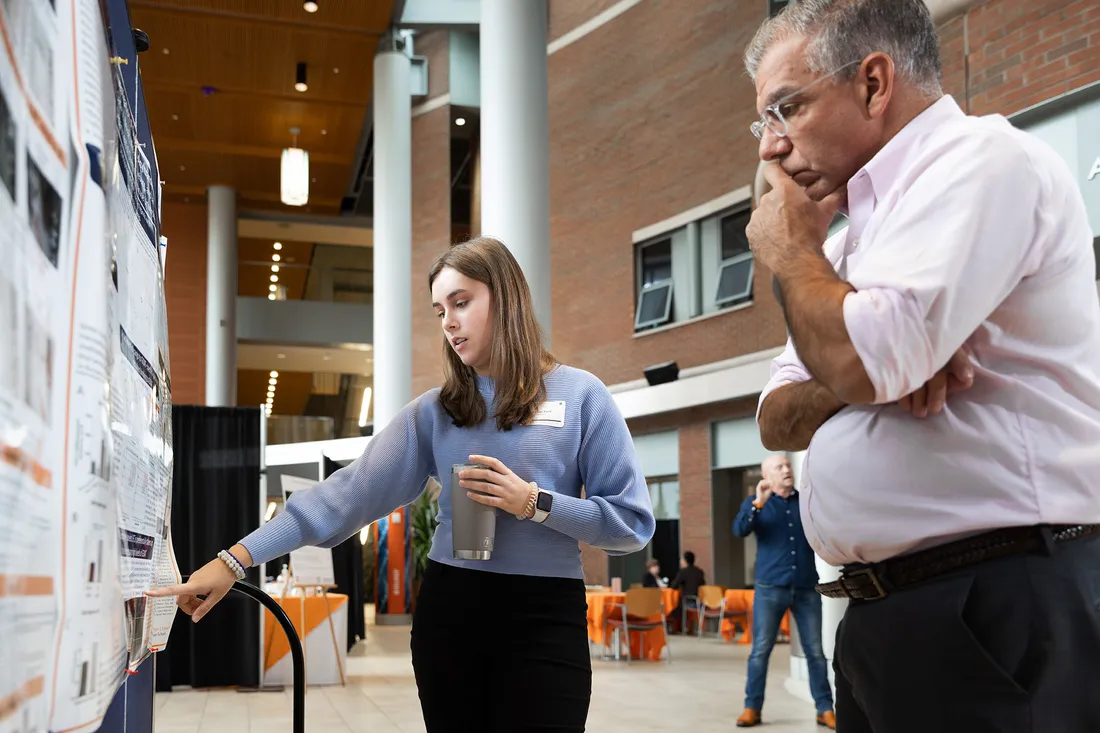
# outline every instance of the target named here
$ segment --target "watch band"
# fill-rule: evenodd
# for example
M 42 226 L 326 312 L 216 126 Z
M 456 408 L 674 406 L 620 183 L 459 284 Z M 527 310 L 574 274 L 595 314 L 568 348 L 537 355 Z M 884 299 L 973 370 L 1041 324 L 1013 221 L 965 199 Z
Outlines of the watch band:
M 540 500 L 544 495 L 551 496 L 551 494 L 540 489 L 536 489 L 536 497 L 534 513 L 531 519 L 537 523 L 541 523 L 545 521 L 550 514 L 550 510 L 544 510 L 539 508 Z

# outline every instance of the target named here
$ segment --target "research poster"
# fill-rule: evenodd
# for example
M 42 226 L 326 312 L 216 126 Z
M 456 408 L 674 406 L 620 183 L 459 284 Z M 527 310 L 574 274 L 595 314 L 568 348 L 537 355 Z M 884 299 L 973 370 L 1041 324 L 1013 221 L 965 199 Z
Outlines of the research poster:
M 137 144 L 136 117 L 125 93 L 125 83 L 136 83 L 136 57 L 121 63 L 99 0 L 0 0 L 0 262 L 0 446 L 0 731 L 95 731 L 128 669 L 167 643 L 175 607 L 173 599 L 146 600 L 145 589 L 179 581 L 169 532 L 172 465 L 171 404 L 159 215 L 160 194 L 153 149 Z

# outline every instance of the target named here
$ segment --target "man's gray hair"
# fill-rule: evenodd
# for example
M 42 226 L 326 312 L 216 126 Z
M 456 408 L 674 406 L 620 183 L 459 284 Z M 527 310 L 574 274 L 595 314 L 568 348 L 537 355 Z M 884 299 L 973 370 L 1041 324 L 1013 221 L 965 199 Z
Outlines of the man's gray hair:
M 793 36 L 804 36 L 809 40 L 804 57 L 810 70 L 820 74 L 832 72 L 848 63 L 861 60 L 873 52 L 884 52 L 893 60 L 898 76 L 932 98 L 942 95 L 938 36 L 928 8 L 922 0 L 793 0 L 791 4 L 760 27 L 746 50 L 744 58 L 747 71 L 754 82 L 761 61 L 772 46 Z M 854 65 L 840 74 L 845 78 L 852 78 L 859 68 Z

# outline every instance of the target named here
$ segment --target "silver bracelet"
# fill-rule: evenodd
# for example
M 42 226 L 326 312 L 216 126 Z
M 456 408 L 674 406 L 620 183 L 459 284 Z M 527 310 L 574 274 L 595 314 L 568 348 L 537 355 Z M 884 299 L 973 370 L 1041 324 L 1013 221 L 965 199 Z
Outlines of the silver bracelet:
M 244 580 L 246 577 L 245 570 L 239 561 L 230 553 L 226 550 L 220 550 L 217 557 L 222 560 L 231 570 L 234 574 L 237 580 Z

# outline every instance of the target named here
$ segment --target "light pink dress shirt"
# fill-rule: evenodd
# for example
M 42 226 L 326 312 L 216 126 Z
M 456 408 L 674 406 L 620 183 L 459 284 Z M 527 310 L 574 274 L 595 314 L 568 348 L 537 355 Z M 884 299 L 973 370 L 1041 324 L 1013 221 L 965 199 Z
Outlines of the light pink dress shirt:
M 905 127 L 848 184 L 849 226 L 825 242 L 825 255 L 856 290 L 844 300 L 844 319 L 851 339 L 876 391 L 875 405 L 847 406 L 817 430 L 803 462 L 800 503 L 805 533 L 814 551 L 831 564 L 874 562 L 991 529 L 1045 523 L 1100 523 L 1100 315 L 1091 232 L 1083 199 L 1073 177 L 1055 151 L 997 115 L 979 118 L 965 115 L 950 96 L 944 96 Z M 971 389 L 950 395 L 942 413 L 919 420 L 893 403 L 923 385 L 965 342 L 974 353 L 975 379 Z M 774 388 L 811 377 L 790 342 L 774 363 L 760 403 Z

